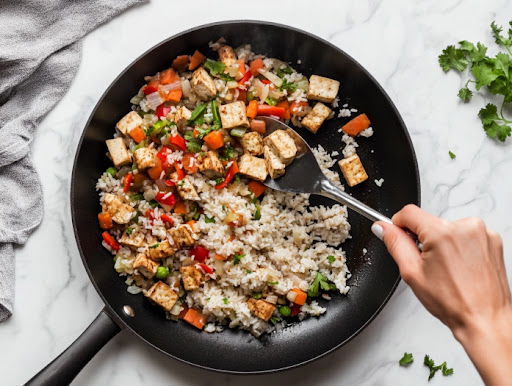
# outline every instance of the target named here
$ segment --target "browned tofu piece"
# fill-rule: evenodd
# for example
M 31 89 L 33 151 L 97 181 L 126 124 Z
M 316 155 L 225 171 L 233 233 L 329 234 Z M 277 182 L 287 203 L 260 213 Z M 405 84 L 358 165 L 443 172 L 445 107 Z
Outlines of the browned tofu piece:
M 203 281 L 203 275 L 201 271 L 193 266 L 183 266 L 179 268 L 182 275 L 182 280 L 185 290 L 190 291 L 195 290 L 199 288 Z
M 187 124 L 189 119 L 190 119 L 192 113 L 191 112 L 188 108 L 184 106 L 179 106 L 181 107 L 178 107 L 175 113 L 170 117 L 172 121 L 174 121 L 180 130 L 184 128 Z
M 127 224 L 135 214 L 136 210 L 128 204 L 123 203 L 120 197 L 110 193 L 106 193 L 104 196 L 103 205 L 103 212 L 106 212 L 110 214 L 114 222 L 121 224 Z
M 332 103 L 336 97 L 338 93 L 340 85 L 339 81 L 324 77 L 316 75 L 311 75 L 309 81 L 309 85 L 308 89 L 307 98 L 327 103 Z
M 179 249 L 179 248 L 193 246 L 195 241 L 192 235 L 192 231 L 190 230 L 189 226 L 185 225 L 180 225 L 179 227 L 171 229 L 170 232 L 171 236 L 175 243 L 175 247 Z
M 311 132 L 315 134 L 324 122 L 331 114 L 332 110 L 319 101 L 309 113 L 305 116 L 301 122 L 302 126 L 307 128 Z
M 225 45 L 218 49 L 219 60 L 223 63 L 224 63 L 226 67 L 228 67 L 236 63 L 237 59 L 236 53 L 235 52 L 231 46 Z
M 133 111 L 132 111 L 127 114 L 118 122 L 117 121 L 116 127 L 119 131 L 125 135 L 129 134 L 130 131 L 139 126 L 144 122 L 137 112 Z
M 146 292 L 145 296 L 147 297 L 160 306 L 169 313 L 176 302 L 178 298 L 177 293 L 172 290 L 168 285 L 160 281 L 158 281 Z
M 177 246 L 171 244 L 167 239 L 158 243 L 149 246 L 148 250 L 148 254 L 151 259 L 156 260 L 171 256 L 178 250 Z
M 141 170 L 154 167 L 156 164 L 155 157 L 157 153 L 155 149 L 147 147 L 143 147 L 136 150 L 133 155 L 138 169 Z
M 227 104 L 219 106 L 219 112 L 223 128 L 226 129 L 237 127 L 249 127 L 249 122 L 247 118 L 246 111 L 246 107 L 244 101 L 238 101 Z
M 206 70 L 202 66 L 195 70 L 190 83 L 193 90 L 197 95 L 200 99 L 207 100 L 216 96 L 216 89 L 215 84 L 213 80 Z
M 265 160 L 261 158 L 255 157 L 249 154 L 245 153 L 240 159 L 238 164 L 240 173 L 248 177 L 258 181 L 264 181 L 267 177 L 267 170 Z
M 199 201 L 201 199 L 200 198 L 195 188 L 188 178 L 186 176 L 184 179 L 177 181 L 176 185 L 177 191 L 181 198 L 185 200 Z
M 158 268 L 159 264 L 150 259 L 148 259 L 144 253 L 138 253 L 133 264 L 133 269 L 135 269 L 147 278 L 150 279 L 154 277 Z
M 368 176 L 364 168 L 358 155 L 354 154 L 349 157 L 340 160 L 338 164 L 348 185 L 351 187 L 356 185 L 368 179 Z
M 265 136 L 264 142 L 279 158 L 285 165 L 289 165 L 293 160 L 297 153 L 297 148 L 294 139 L 284 130 L 276 130 L 266 137 Z
M 275 179 L 285 174 L 285 165 L 281 162 L 279 158 L 268 146 L 264 146 L 264 159 L 266 164 L 267 170 L 271 178 Z
M 198 169 L 209 178 L 224 176 L 224 167 L 216 151 L 208 151 L 205 156 L 198 161 Z
M 109 139 L 105 141 L 111 158 L 115 166 L 118 167 L 131 163 L 132 159 L 122 138 L 118 136 L 117 138 Z
M 267 321 L 270 319 L 276 308 L 275 306 L 269 303 L 264 300 L 251 298 L 247 301 L 247 305 L 250 311 L 257 317 L 263 320 Z
M 243 135 L 240 141 L 241 145 L 245 152 L 255 156 L 263 154 L 263 139 L 261 135 L 257 132 L 252 131 Z
M 119 240 L 120 243 L 125 246 L 133 248 L 139 248 L 143 246 L 145 241 L 145 237 L 143 233 L 135 231 L 129 234 L 125 231 Z

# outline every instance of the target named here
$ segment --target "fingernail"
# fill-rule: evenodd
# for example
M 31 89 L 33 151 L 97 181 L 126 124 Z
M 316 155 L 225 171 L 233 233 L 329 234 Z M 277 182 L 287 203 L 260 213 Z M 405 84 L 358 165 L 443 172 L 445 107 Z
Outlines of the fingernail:
M 371 226 L 371 230 L 375 236 L 379 238 L 380 240 L 384 240 L 383 239 L 384 230 L 382 226 L 376 223 L 375 223 Z

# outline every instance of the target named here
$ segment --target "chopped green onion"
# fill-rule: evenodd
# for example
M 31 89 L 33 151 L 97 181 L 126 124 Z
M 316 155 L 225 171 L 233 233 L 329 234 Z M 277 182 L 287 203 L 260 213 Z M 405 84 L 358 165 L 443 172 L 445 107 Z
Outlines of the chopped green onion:
M 131 235 L 133 232 L 134 230 L 135 229 L 130 227 L 126 229 L 125 232 L 127 235 Z
M 259 206 L 258 205 L 254 214 L 254 220 L 260 220 L 261 218 L 261 210 Z
M 216 222 L 214 218 L 213 217 L 211 218 L 206 215 L 205 214 L 204 219 L 205 223 L 214 223 Z
M 222 177 L 217 177 L 219 178 L 215 178 L 214 180 L 216 184 L 217 185 L 218 185 L 224 181 L 224 178 Z
M 169 270 L 167 267 L 163 266 L 159 266 L 157 269 L 156 273 L 155 275 L 157 279 L 161 280 L 165 280 L 169 275 Z
M 221 127 L 221 120 L 218 108 L 217 102 L 216 100 L 212 100 L 211 103 L 211 108 L 213 116 L 213 120 L 216 125 L 220 125 L 218 126 Z
M 205 112 L 207 105 L 205 104 L 198 104 L 193 111 L 189 120 L 191 123 L 195 121 Z
M 268 281 L 267 284 L 272 286 L 275 285 L 279 284 L 279 282 L 277 281 Z
M 233 263 L 234 265 L 238 265 L 243 257 L 245 257 L 245 254 L 235 254 L 233 257 Z
M 113 167 L 108 167 L 110 168 L 106 169 L 106 172 L 111 175 L 111 176 L 116 177 L 117 171 L 117 169 Z
M 222 299 L 224 304 L 228 304 L 229 302 L 229 300 L 225 297 Z
M 265 102 L 269 105 L 273 106 L 277 105 L 277 100 L 273 98 L 269 97 L 268 96 L 265 100 Z
M 281 320 L 281 319 L 277 317 L 271 317 L 270 320 L 271 323 L 275 325 L 276 324 L 282 321 Z
M 262 294 L 260 293 L 253 293 L 252 297 L 255 299 L 260 299 L 262 298 Z
M 282 316 L 287 317 L 291 315 L 291 308 L 287 306 L 280 306 L 279 308 L 279 312 Z
M 149 246 L 150 250 L 151 249 L 157 248 L 160 244 L 159 241 L 158 243 L 156 243 L 152 245 Z
M 331 265 L 335 260 L 335 257 L 331 255 L 327 257 L 327 259 Z
M 234 137 L 244 137 L 242 136 L 246 133 L 246 129 L 244 128 L 234 128 L 230 131 L 230 135 Z

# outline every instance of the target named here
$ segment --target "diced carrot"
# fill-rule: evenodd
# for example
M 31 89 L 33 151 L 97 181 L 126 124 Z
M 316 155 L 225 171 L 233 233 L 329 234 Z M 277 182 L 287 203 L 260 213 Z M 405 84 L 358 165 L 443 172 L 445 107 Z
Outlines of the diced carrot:
M 307 297 L 307 293 L 297 288 L 290 289 L 296 294 L 295 300 L 292 302 L 299 305 L 304 305 L 306 301 Z
M 145 179 L 146 179 L 145 175 L 142 173 L 138 173 L 134 175 L 132 185 L 135 190 L 137 190 L 141 188 Z
M 258 108 L 258 102 L 255 100 L 251 100 L 248 105 L 246 111 L 246 113 L 247 117 L 251 118 L 255 118 L 257 116 Z
M 172 63 L 172 67 L 179 71 L 185 71 L 189 63 L 190 59 L 188 55 L 180 55 L 175 58 Z
M 227 240 L 230 241 L 230 242 L 234 240 L 235 240 L 236 236 L 233 234 L 231 234 L 230 238 Z
M 150 178 L 154 180 L 160 179 L 163 169 L 162 164 L 159 158 L 155 157 L 155 166 L 148 169 L 147 172 Z
M 284 100 L 276 104 L 277 107 L 281 107 L 285 109 L 285 113 L 283 117 L 285 119 L 290 119 L 291 116 L 290 111 L 290 105 L 288 101 L 289 100 Z
M 265 121 L 256 119 L 252 119 L 250 125 L 251 130 L 257 132 L 261 134 L 265 134 L 266 132 L 266 125 Z
M 217 254 L 214 255 L 215 260 L 223 261 L 227 260 L 227 257 L 223 255 Z
M 183 308 L 181 312 L 179 313 L 178 318 L 179 319 L 184 319 L 184 317 L 188 311 L 189 310 L 186 304 L 183 304 L 182 306 Z M 180 286 L 180 284 L 178 280 L 175 284 L 175 288 L 179 288 Z
M 158 91 L 159 81 L 158 79 L 153 79 L 149 81 L 147 85 L 149 87 L 156 88 Z
M 208 146 L 210 149 L 214 150 L 218 149 L 223 146 L 224 146 L 224 137 L 222 131 L 218 130 L 216 130 L 211 132 L 204 137 L 204 141 Z
M 137 126 L 129 132 L 130 137 L 136 142 L 139 143 L 143 140 L 144 140 L 145 136 L 144 130 L 139 126 Z
M 194 128 L 192 134 L 194 138 L 198 138 L 199 134 L 200 134 L 198 130 Z
M 347 134 L 351 136 L 355 136 L 357 135 L 362 131 L 370 127 L 371 122 L 370 121 L 368 117 L 364 113 L 357 116 L 351 120 L 343 126 L 342 125 L 342 130 Z
M 256 181 L 253 180 L 248 183 L 248 187 L 251 192 L 257 197 L 261 196 L 265 191 L 267 187 L 260 182 Z
M 247 90 L 243 90 L 239 89 L 238 92 L 239 92 L 238 95 L 237 100 L 239 101 L 243 101 L 245 102 L 247 98 Z
M 183 317 L 183 319 L 195 327 L 201 330 L 204 326 L 204 316 L 199 312 L 191 308 L 188 310 Z
M 102 212 L 98 214 L 98 219 L 100 227 L 100 228 L 105 229 L 111 229 L 113 226 L 112 219 L 110 214 L 106 212 Z
M 183 168 L 187 171 L 188 174 L 192 174 L 196 173 L 198 169 L 197 160 L 192 153 L 185 153 L 182 159 Z
M 306 115 L 305 106 L 306 108 L 308 106 L 308 102 L 304 101 L 295 101 L 291 103 L 290 108 L 291 115 L 301 116 L 305 116 Z
M 177 201 L 174 207 L 174 213 L 179 215 L 186 214 L 187 212 L 187 207 L 185 202 L 183 201 Z
M 190 62 L 188 68 L 191 71 L 197 68 L 206 58 L 204 55 L 197 50 L 196 50 L 192 56 L 191 55 Z
M 243 59 L 239 59 L 238 62 L 239 67 L 238 71 L 242 77 L 246 72 L 245 65 L 245 60 Z
M 169 91 L 165 97 L 165 100 L 170 102 L 177 103 L 181 100 L 182 96 L 182 90 L 181 88 L 177 88 L 170 91 Z
M 195 225 L 196 221 L 194 220 L 190 220 L 185 223 L 190 226 L 193 229 L 191 230 L 195 230 Z
M 165 70 L 160 72 L 160 79 L 159 77 L 160 84 L 164 85 L 169 84 L 177 80 L 177 76 L 175 71 L 171 68 Z
M 255 76 L 259 75 L 259 74 L 258 70 L 264 67 L 262 58 L 259 58 L 254 60 L 250 63 L 250 70 L 253 76 Z

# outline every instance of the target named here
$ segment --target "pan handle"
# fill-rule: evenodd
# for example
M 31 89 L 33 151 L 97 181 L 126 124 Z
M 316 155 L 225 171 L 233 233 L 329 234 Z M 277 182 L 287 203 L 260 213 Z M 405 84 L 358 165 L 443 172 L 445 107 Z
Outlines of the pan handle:
M 50 386 L 69 385 L 71 382 L 82 369 L 103 346 L 121 330 L 121 329 L 108 314 L 104 308 L 95 319 L 79 337 L 62 353 L 26 383 L 26 385 L 35 386 L 46 385 Z

